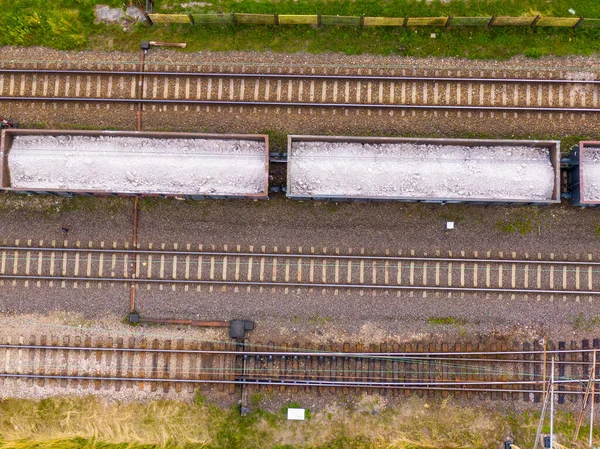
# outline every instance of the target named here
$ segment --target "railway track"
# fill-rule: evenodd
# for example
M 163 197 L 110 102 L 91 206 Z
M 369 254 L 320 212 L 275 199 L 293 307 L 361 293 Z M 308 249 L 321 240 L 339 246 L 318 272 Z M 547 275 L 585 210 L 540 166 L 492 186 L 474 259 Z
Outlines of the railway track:
M 242 402 L 246 402 L 248 393 L 263 390 L 315 391 L 320 394 L 340 392 L 365 391 L 394 395 L 447 395 L 513 400 L 539 401 L 550 377 L 550 360 L 555 357 L 555 376 L 560 402 L 577 400 L 583 395 L 592 367 L 593 352 L 600 348 L 600 340 L 541 345 L 538 341 L 533 343 L 465 344 L 385 344 L 368 346 L 345 344 L 339 346 L 306 348 L 242 343 L 157 340 L 111 338 L 30 336 L 27 340 L 23 337 L 0 344 L 0 379 L 23 379 L 31 383 L 100 389 L 137 386 L 140 391 L 155 391 L 160 387 L 167 393 L 171 387 L 178 392 L 185 390 L 192 392 L 201 385 L 214 387 L 221 391 L 242 393 Z
M 154 108 L 172 105 L 278 107 L 294 108 L 321 107 L 349 110 L 363 108 L 371 108 L 389 110 L 469 110 L 499 112 L 598 113 L 598 93 L 600 80 L 437 76 L 327 75 L 289 73 L 219 73 L 184 71 L 69 70 L 0 68 L 0 101 L 68 103 L 117 104 L 145 105 Z M 141 97 L 139 89 L 140 82 L 142 86 Z
M 415 252 L 377 255 L 366 254 L 364 249 L 344 251 L 324 248 L 319 252 L 312 248 L 292 252 L 288 246 L 282 252 L 276 247 L 270 252 L 264 246 L 259 248 L 249 247 L 245 252 L 240 245 L 232 250 L 226 245 L 221 252 L 214 247 L 209 248 L 186 246 L 181 250 L 176 244 L 171 250 L 164 245 L 148 245 L 147 249 L 118 248 L 116 243 L 109 249 L 105 245 L 82 247 L 78 241 L 76 247 L 54 247 L 0 246 L 0 284 L 32 286 L 51 285 L 93 288 L 103 284 L 128 286 L 134 284 L 141 288 L 169 286 L 195 290 L 233 287 L 236 291 L 269 288 L 287 293 L 294 289 L 326 290 L 335 295 L 353 291 L 403 295 L 418 292 L 427 293 L 496 294 L 588 298 L 592 300 L 600 295 L 600 262 L 589 253 L 581 260 L 560 260 L 552 254 L 547 260 L 539 254 L 534 258 L 517 258 L 514 253 L 507 257 L 502 253 L 493 258 L 491 253 L 455 256 L 451 253 L 447 256 L 417 256 Z

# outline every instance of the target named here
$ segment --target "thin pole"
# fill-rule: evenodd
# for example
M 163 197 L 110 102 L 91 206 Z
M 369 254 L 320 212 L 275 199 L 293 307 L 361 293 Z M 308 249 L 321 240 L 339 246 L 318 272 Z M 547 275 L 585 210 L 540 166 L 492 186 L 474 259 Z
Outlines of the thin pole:
M 593 356 L 593 362 L 591 378 L 592 379 L 591 392 L 591 403 L 590 422 L 589 445 L 591 449 L 592 447 L 593 432 L 594 412 L 595 388 L 596 366 L 596 355 L 597 351 L 594 351 Z
M 533 449 L 537 449 L 538 444 L 539 442 L 545 416 L 549 395 L 546 394 L 543 403 L 540 419 L 536 433 Z M 546 387 L 544 383 L 544 387 L 547 392 Z
M 554 447 L 553 446 L 553 440 L 554 408 L 554 366 L 555 356 L 552 357 L 551 368 L 550 393 L 550 448 Z
M 543 369 L 542 377 L 545 383 L 547 380 L 547 344 L 545 336 L 543 339 L 543 360 L 542 371 Z M 546 390 L 544 387 L 543 400 L 545 400 Z
M 583 415 L 587 407 L 592 389 L 594 378 L 593 370 L 592 370 L 588 379 L 582 404 L 580 412 L 578 418 L 572 441 L 572 446 L 574 446 L 578 438 L 579 433 L 582 423 L 583 419 Z

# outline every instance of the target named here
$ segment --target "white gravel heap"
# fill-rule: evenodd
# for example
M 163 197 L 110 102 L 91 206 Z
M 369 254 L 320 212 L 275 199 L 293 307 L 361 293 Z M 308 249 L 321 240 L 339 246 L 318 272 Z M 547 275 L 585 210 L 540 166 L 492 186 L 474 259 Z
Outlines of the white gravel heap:
M 265 164 L 266 157 L 264 145 L 261 141 L 204 139 L 200 138 L 170 139 L 137 137 L 99 136 L 75 136 L 69 135 L 45 136 L 15 136 L 12 146 L 8 154 L 8 164 L 12 188 L 52 190 L 67 190 L 106 191 L 124 193 L 148 193 L 206 195 L 242 195 L 263 193 L 267 176 Z
M 532 147 L 433 145 L 407 143 L 389 144 L 365 144 L 349 142 L 300 142 L 292 143 L 289 159 L 290 180 L 289 195 L 362 197 L 373 198 L 463 199 L 506 200 L 552 200 L 555 176 L 548 149 Z
M 581 165 L 583 168 L 583 199 L 589 201 L 600 201 L 600 147 L 591 147 L 585 146 L 584 148 L 582 161 L 580 161 Z

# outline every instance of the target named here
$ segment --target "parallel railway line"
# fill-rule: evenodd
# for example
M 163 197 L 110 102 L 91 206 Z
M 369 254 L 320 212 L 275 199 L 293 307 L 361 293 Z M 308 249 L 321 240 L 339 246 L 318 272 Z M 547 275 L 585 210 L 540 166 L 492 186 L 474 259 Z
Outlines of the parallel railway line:
M 270 288 L 287 293 L 295 289 L 325 289 L 335 295 L 352 291 L 402 295 L 417 292 L 442 292 L 449 293 L 526 295 L 558 297 L 573 296 L 592 299 L 600 295 L 600 263 L 590 253 L 580 260 L 560 260 L 553 255 L 549 258 L 517 258 L 515 253 L 509 257 L 475 253 L 472 257 L 452 255 L 418 256 L 414 252 L 378 255 L 369 255 L 360 250 L 329 249 L 292 252 L 288 246 L 285 250 L 249 247 L 245 252 L 239 245 L 233 251 L 227 246 L 221 251 L 188 245 L 183 250 L 176 247 L 170 251 L 164 244 L 157 250 L 151 244 L 147 249 L 119 248 L 92 247 L 91 241 L 88 247 L 5 246 L 0 248 L 0 284 L 22 283 L 29 286 L 78 284 L 90 288 L 100 284 L 127 285 L 136 284 L 140 288 L 150 288 L 157 285 L 200 289 L 204 287 L 210 289 L 231 287 L 235 289 Z
M 276 73 L 232 73 L 102 70 L 95 71 L 42 69 L 16 69 L 0 68 L 0 101 L 71 103 L 114 104 L 143 104 L 147 107 L 164 107 L 168 105 L 227 106 L 280 107 L 293 108 L 318 107 L 350 110 L 364 108 L 391 110 L 465 110 L 499 112 L 598 113 L 599 80 L 548 79 L 422 76 L 330 75 Z M 138 89 L 142 82 L 142 96 Z
M 315 391 L 320 394 L 328 392 L 368 391 L 394 395 L 400 394 L 474 396 L 489 395 L 494 399 L 539 401 L 549 378 L 549 362 L 553 356 L 556 360 L 556 382 L 560 402 L 567 400 L 574 401 L 582 396 L 592 368 L 592 352 L 600 349 L 600 340 L 541 345 L 538 341 L 531 343 L 470 344 L 387 344 L 364 346 L 345 344 L 338 346 L 300 349 L 297 345 L 276 348 L 272 343 L 266 345 L 242 343 L 157 340 L 111 338 L 63 337 L 31 336 L 28 341 L 22 336 L 17 343 L 10 341 L 0 344 L 0 379 L 26 379 L 41 386 L 47 383 L 100 389 L 138 386 L 138 390 L 155 391 L 160 384 L 165 392 L 172 388 L 179 392 L 184 388 L 191 392 L 202 384 L 235 393 L 242 387 L 242 403 L 247 399 L 247 393 L 257 390 L 290 389 L 294 391 Z

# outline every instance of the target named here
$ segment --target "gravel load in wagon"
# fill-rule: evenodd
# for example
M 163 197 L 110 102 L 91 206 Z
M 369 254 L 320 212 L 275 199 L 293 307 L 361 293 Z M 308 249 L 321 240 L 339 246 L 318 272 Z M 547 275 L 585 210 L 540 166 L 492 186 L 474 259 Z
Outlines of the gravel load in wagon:
M 301 135 L 297 141 L 290 140 L 288 171 L 288 195 L 293 198 L 347 198 L 427 200 L 488 201 L 529 201 L 550 202 L 556 199 L 556 173 L 549 146 L 543 147 L 520 145 L 470 145 L 411 142 L 385 143 L 368 143 L 353 141 L 303 141 Z
M 264 141 L 205 138 L 164 138 L 136 136 L 86 135 L 15 135 L 7 158 L 11 190 L 94 191 L 142 194 L 212 195 L 255 195 L 264 193 L 266 182 L 265 155 L 266 151 Z
M 600 146 L 585 146 L 585 150 L 581 152 L 581 156 L 580 163 L 582 167 L 583 184 L 583 197 L 587 201 L 595 202 L 600 201 Z

